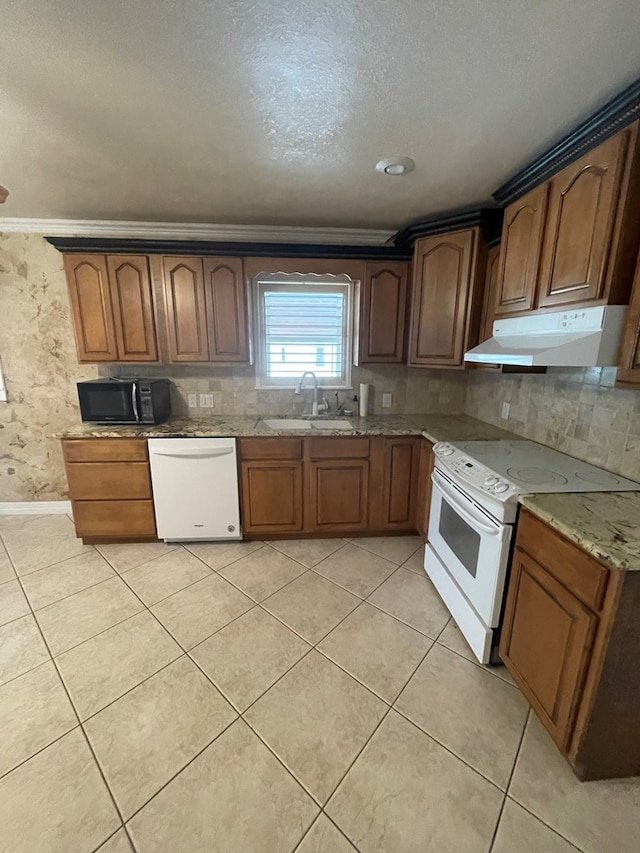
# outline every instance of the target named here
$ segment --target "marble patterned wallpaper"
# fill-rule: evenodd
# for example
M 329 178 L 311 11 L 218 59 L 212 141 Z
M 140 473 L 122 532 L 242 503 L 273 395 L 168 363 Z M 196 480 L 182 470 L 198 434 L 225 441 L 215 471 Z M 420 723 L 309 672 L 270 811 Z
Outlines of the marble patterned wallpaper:
M 0 403 L 0 502 L 55 500 L 67 498 L 66 482 L 59 441 L 50 435 L 76 425 L 79 419 L 75 382 L 101 375 L 155 375 L 168 377 L 174 381 L 173 410 L 180 416 L 286 414 L 310 411 L 311 393 L 295 397 L 291 391 L 255 391 L 254 369 L 187 365 L 132 367 L 81 366 L 77 363 L 62 257 L 41 235 L 0 234 L 0 355 L 9 401 Z M 353 368 L 353 386 L 365 381 L 373 386 L 370 411 L 377 413 L 463 412 L 467 380 L 463 373 L 380 366 L 374 369 Z M 215 407 L 187 409 L 187 394 L 212 393 Z M 388 390 L 393 394 L 393 406 L 383 411 L 381 395 Z M 335 396 L 329 395 L 330 403 L 335 406 Z
M 53 432 L 72 426 L 78 419 L 76 381 L 96 377 L 97 367 L 80 366 L 77 361 L 61 254 L 40 236 L 0 233 L 0 355 L 9 402 L 0 402 L 0 502 L 63 499 L 66 495 L 66 483 L 59 441 L 50 437 Z
M 502 374 L 497 371 L 475 371 L 469 378 L 465 410 L 468 414 L 632 479 L 640 480 L 640 391 L 621 390 L 614 387 L 616 368 L 550 368 L 546 375 Z M 500 418 L 502 401 L 510 402 L 510 417 L 506 421 Z

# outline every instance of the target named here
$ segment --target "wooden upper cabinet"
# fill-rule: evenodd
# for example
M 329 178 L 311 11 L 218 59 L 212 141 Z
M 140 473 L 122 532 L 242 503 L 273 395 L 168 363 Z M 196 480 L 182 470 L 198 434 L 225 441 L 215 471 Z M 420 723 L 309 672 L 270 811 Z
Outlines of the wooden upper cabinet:
M 409 269 L 409 262 L 366 262 L 360 295 L 360 306 L 357 363 L 399 364 L 403 362 L 407 292 Z
M 621 197 L 621 186 L 630 139 L 628 131 L 623 131 L 561 171 L 550 182 L 548 214 L 542 258 L 538 305 L 542 307 L 594 301 L 606 298 L 611 284 L 611 276 L 608 269 L 610 257 L 616 255 L 615 233 L 617 208 L 625 202 Z
M 535 294 L 539 271 L 540 258 L 548 194 L 548 185 L 544 183 L 506 208 L 503 223 L 500 260 L 498 269 L 494 305 L 494 313 L 498 315 L 515 312 L 531 310 L 535 304 Z
M 623 337 L 617 374 L 616 382 L 624 387 L 626 385 L 640 385 L 640 254 L 636 266 L 635 279 L 630 301 Z
M 209 335 L 209 360 L 213 362 L 245 362 L 249 361 L 246 314 L 246 305 L 243 270 L 243 262 L 241 258 L 208 258 L 204 258 L 204 275 Z
M 110 292 L 118 354 L 118 360 L 135 362 L 154 361 L 158 358 L 152 300 L 148 257 L 144 256 L 116 256 L 107 257 Z
M 116 336 L 111 302 L 106 258 L 102 255 L 87 255 L 74 254 L 65 256 L 64 263 L 71 305 L 77 352 L 79 362 L 114 362 L 118 360 Z
M 476 344 L 480 315 L 483 281 L 476 281 L 479 234 L 476 228 L 455 233 L 420 239 L 415 243 L 409 359 L 408 365 L 462 367 L 465 349 Z M 471 331 L 475 319 L 475 336 Z
M 487 340 L 492 336 L 492 332 L 497 294 L 498 271 L 500 262 L 500 245 L 498 244 L 488 248 L 487 257 L 483 303 L 482 317 L 479 337 L 479 341 L 483 341 Z
M 163 266 L 170 362 L 205 362 L 209 360 L 209 351 L 205 291 L 202 259 L 187 257 L 163 257 Z

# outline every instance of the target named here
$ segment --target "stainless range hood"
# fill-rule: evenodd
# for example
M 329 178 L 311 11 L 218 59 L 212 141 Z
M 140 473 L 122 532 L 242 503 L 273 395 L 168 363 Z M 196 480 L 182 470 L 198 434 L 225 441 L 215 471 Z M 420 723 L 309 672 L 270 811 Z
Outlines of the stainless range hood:
M 526 366 L 558 366 L 569 367 L 616 366 L 627 306 L 598 306 L 570 311 L 532 314 L 526 316 L 495 320 L 493 327 L 493 336 L 465 354 L 464 358 L 466 362 Z

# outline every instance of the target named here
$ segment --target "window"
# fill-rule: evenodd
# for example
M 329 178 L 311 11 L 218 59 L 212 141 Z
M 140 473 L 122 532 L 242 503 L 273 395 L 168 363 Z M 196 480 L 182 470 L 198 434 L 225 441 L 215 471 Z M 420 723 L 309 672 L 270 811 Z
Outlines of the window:
M 293 275 L 265 276 L 256 279 L 257 385 L 263 388 L 294 388 L 305 371 L 314 372 L 323 388 L 342 388 L 350 386 L 351 350 L 351 281 L 345 276 Z

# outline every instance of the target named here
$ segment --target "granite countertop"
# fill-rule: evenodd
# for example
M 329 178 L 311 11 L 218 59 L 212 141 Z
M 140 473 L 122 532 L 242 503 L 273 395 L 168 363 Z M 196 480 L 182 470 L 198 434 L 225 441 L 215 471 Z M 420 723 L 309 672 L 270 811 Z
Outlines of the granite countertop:
M 640 570 L 640 492 L 590 492 L 592 493 L 546 494 L 520 496 L 520 502 L 526 509 L 600 561 L 611 568 L 623 570 Z
M 298 430 L 292 429 L 274 430 L 258 427 L 259 417 L 245 417 L 173 418 L 159 425 L 110 425 L 106 426 L 84 423 L 55 435 L 56 438 L 117 437 L 190 437 L 307 436 L 410 435 L 423 435 L 431 441 L 516 440 L 517 435 L 465 415 L 400 415 L 357 417 L 349 417 L 354 429 L 349 431 L 324 429 L 320 430 Z

